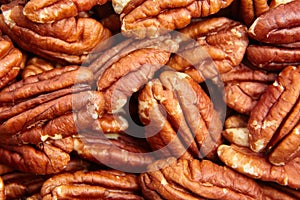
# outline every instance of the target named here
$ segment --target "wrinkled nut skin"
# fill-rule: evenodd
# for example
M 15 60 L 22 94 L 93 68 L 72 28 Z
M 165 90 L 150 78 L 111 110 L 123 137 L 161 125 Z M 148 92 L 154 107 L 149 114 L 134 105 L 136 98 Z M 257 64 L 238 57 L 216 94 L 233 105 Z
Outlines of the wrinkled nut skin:
M 202 82 L 207 78 L 213 78 L 219 76 L 219 74 L 225 73 L 231 70 L 236 66 L 240 64 L 242 60 L 248 44 L 248 38 L 246 28 L 246 26 L 236 21 L 223 17 L 219 17 L 217 18 L 213 18 L 193 23 L 181 30 L 178 31 L 184 35 L 180 35 L 176 39 L 180 41 L 180 47 L 176 55 L 172 56 L 167 65 L 178 71 L 184 72 L 190 75 L 198 82 Z
M 285 165 L 283 166 L 275 166 L 269 162 L 263 154 L 253 152 L 248 148 L 244 147 L 240 147 L 233 145 L 228 146 L 228 145 L 223 144 L 218 147 L 218 154 L 221 161 L 223 162 L 229 167 L 239 172 L 252 178 L 257 179 L 264 181 L 276 182 L 281 185 L 288 186 L 292 188 L 299 189 L 300 185 L 299 176 L 300 159 L 298 157 L 294 159 Z
M 150 1 L 152 0 L 140 1 L 133 0 L 131 1 L 122 1 L 116 0 L 112 2 L 116 12 L 121 14 L 121 19 L 122 25 L 121 29 L 123 34 L 127 36 L 131 36 L 139 38 L 150 37 L 156 37 L 160 34 L 162 34 L 172 30 L 183 28 L 185 27 L 191 22 L 192 18 L 205 17 L 217 13 L 221 9 L 225 8 L 230 5 L 233 1 L 232 0 L 218 1 L 213 1 L 207 0 L 203 1 L 191 0 L 186 1 L 176 0 Z
M 263 199 L 263 194 L 258 184 L 251 179 L 244 176 L 236 172 L 225 166 L 220 166 L 208 160 L 203 160 L 201 161 L 196 159 L 190 160 L 180 159 L 178 160 L 170 158 L 167 164 L 162 161 L 158 161 L 149 166 L 149 171 L 140 175 L 139 180 L 141 184 L 143 194 L 146 199 L 155 199 L 153 200 L 163 199 L 206 199 Z
M 64 19 L 48 24 L 41 24 L 32 22 L 23 15 L 23 5 L 6 5 L 1 7 L 2 13 L 0 17 L 0 29 L 5 33 L 17 44 L 22 48 L 46 59 L 50 59 L 58 62 L 65 63 L 80 64 L 85 61 L 89 53 L 95 49 L 97 45 L 108 39 L 111 35 L 110 31 L 99 22 L 91 18 L 86 17 L 82 18 L 81 17 L 77 18 L 73 17 Z M 103 44 L 100 48 L 105 48 L 110 44 Z M 32 41 L 29 43 L 25 41 Z
M 138 183 L 138 179 L 137 175 L 123 172 L 115 170 L 99 170 L 97 171 L 79 171 L 72 173 L 64 173 L 56 175 L 45 181 L 43 185 L 40 193 L 43 199 L 47 200 L 48 199 L 102 199 L 143 200 L 139 193 L 140 187 Z
M 259 183 L 260 186 L 263 192 L 266 199 L 269 200 L 283 200 L 281 199 L 290 200 L 296 200 L 300 198 L 300 192 L 297 190 L 284 186 L 278 185 L 280 184 L 266 183 Z
M 34 58 L 30 58 L 26 63 L 26 64 L 22 70 L 21 76 L 22 74 L 22 79 L 24 79 L 30 76 L 36 75 L 42 73 L 46 71 L 52 70 L 55 66 L 50 62 L 38 57 L 32 57 Z
M 16 48 L 14 46 L 12 42 L 7 36 L 3 35 L 2 36 L 2 31 L 0 34 L 0 89 L 2 89 L 9 84 L 14 81 L 19 73 L 21 64 L 22 62 L 22 52 Z
M 277 44 L 284 44 L 295 43 L 300 41 L 300 14 L 299 16 L 300 8 L 300 1 L 292 1 L 286 4 L 282 4 L 266 12 L 256 19 L 248 30 L 249 36 L 258 41 L 266 43 Z
M 228 72 L 220 74 L 220 78 L 224 84 L 224 100 L 227 106 L 240 113 L 245 114 L 250 114 L 253 108 L 257 103 L 261 96 L 266 90 L 268 86 L 276 80 L 277 74 L 273 73 L 268 73 L 264 71 L 251 68 L 242 63 Z
M 268 87 L 267 91 L 263 94 L 251 113 L 248 123 L 249 133 L 250 131 L 249 138 L 250 147 L 254 152 L 272 151 L 273 147 L 277 150 L 277 157 L 273 151 L 272 155 L 277 159 L 270 159 L 271 162 L 276 165 L 284 165 L 296 155 L 297 155 L 299 146 L 298 142 L 299 122 L 300 117 L 299 112 L 300 104 L 299 100 L 300 88 L 299 80 L 300 74 L 300 67 L 289 66 L 282 71 L 275 82 Z M 280 145 L 277 148 L 276 145 Z
M 161 151 L 165 156 L 173 156 L 189 158 L 196 157 L 214 157 L 214 153 L 221 140 L 221 133 L 222 127 L 220 118 L 218 113 L 214 110 L 213 105 L 209 98 L 199 85 L 190 77 L 183 73 L 171 71 L 165 71 L 160 74 L 159 79 L 155 79 L 147 83 L 138 98 L 138 111 L 141 121 L 146 127 L 146 134 L 147 140 L 155 151 L 164 147 Z
M 71 0 L 42 0 L 44 1 L 36 0 L 29 0 L 24 7 L 23 14 L 29 19 L 34 22 L 41 23 L 49 23 L 60 20 L 66 18 L 77 16 L 81 11 L 86 11 L 90 10 L 93 6 L 105 4 L 107 0 Z

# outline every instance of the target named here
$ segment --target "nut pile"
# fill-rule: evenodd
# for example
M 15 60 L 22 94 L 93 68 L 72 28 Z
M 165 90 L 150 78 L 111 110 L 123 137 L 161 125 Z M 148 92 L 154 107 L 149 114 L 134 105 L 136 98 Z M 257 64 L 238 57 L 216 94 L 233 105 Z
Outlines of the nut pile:
M 285 200 L 300 199 L 300 0 L 91 0 L 0 0 L 0 199 L 54 200 L 59 199 L 124 199 L 128 200 L 199 199 L 224 199 L 233 200 L 248 199 Z

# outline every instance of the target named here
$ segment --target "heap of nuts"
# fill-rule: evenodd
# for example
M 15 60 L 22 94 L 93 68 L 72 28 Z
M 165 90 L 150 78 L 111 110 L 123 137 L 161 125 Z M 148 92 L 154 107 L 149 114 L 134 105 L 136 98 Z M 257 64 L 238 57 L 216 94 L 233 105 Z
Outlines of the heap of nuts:
M 0 0 L 0 199 L 56 200 L 61 199 L 114 199 L 147 200 L 180 199 L 184 200 L 201 199 L 222 199 L 285 200 L 300 199 L 300 103 L 300 0 L 89 0 Z

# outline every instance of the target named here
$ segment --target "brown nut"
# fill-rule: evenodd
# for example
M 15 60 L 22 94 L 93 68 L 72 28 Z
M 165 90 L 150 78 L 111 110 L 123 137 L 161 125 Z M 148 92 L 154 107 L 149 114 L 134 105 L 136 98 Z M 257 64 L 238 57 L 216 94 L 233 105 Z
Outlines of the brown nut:
M 93 6 L 105 4 L 107 0 L 56 0 L 45 1 L 35 0 L 31 0 L 25 4 L 23 11 L 24 15 L 29 19 L 34 22 L 41 23 L 49 23 L 60 20 L 66 18 L 77 16 L 81 11 L 86 11 L 90 10 Z
M 30 76 L 39 74 L 43 72 L 51 70 L 56 67 L 50 62 L 38 57 L 34 57 L 29 59 L 28 58 L 28 62 L 27 60 L 26 63 L 22 71 L 21 76 L 22 74 L 22 79 L 24 79 Z
M 298 48 L 289 48 L 272 46 L 264 45 L 249 45 L 247 48 L 246 52 L 246 56 L 250 63 L 255 66 L 264 70 L 273 71 L 280 71 L 284 69 L 286 67 L 290 65 L 299 65 L 300 63 L 300 49 Z
M 140 89 L 149 80 L 153 78 L 155 72 L 167 63 L 172 52 L 176 51 L 178 46 L 177 43 L 171 40 L 169 35 L 164 35 L 159 38 L 139 40 L 127 39 L 119 43 L 118 45 L 111 49 L 102 53 L 93 64 L 89 66 L 91 70 L 95 72 L 95 76 L 97 79 L 97 89 L 105 94 L 106 108 L 109 113 L 116 113 L 125 105 L 128 99 L 132 94 Z
M 22 55 L 21 51 L 14 47 L 14 46 L 11 40 L 6 36 L 2 35 L 2 33 L 0 30 L 0 89 L 4 88 L 6 86 L 15 80 L 18 74 L 19 74 L 20 68 L 22 61 Z
M 100 170 L 96 171 L 78 171 L 74 173 L 65 173 L 56 175 L 45 181 L 43 185 L 40 193 L 43 199 L 94 199 L 118 199 L 141 200 L 143 199 L 139 193 L 140 187 L 138 183 L 138 179 L 137 175 L 123 172 L 115 170 Z
M 167 65 L 178 71 L 185 72 L 194 78 L 196 81 L 201 82 L 208 78 L 215 78 L 220 74 L 228 72 L 236 66 L 239 65 L 242 60 L 248 44 L 248 39 L 246 29 L 246 27 L 240 23 L 224 17 L 217 18 L 212 18 L 193 23 L 180 31 L 183 35 L 179 34 L 175 39 L 180 41 L 180 47 L 176 55 L 172 56 Z
M 146 136 L 151 147 L 155 150 L 163 149 L 159 151 L 164 156 L 172 156 L 190 158 L 194 157 L 198 158 L 207 157 L 213 158 L 215 151 L 221 140 L 221 134 L 222 126 L 220 116 L 215 110 L 212 102 L 202 88 L 190 77 L 184 73 L 171 71 L 165 71 L 160 74 L 159 79 L 155 79 L 147 83 L 141 92 L 138 98 L 138 111 L 141 121 L 146 127 Z
M 273 147 L 276 149 L 276 152 L 271 153 L 273 157 L 269 160 L 274 164 L 279 165 L 283 165 L 296 156 L 297 156 L 299 144 L 298 140 L 300 114 L 299 113 L 300 104 L 299 99 L 300 89 L 300 85 L 298 81 L 300 76 L 300 67 L 289 66 L 282 71 L 275 82 L 268 87 L 267 91 L 263 94 L 251 113 L 248 123 L 248 127 L 250 132 L 249 137 L 250 147 L 253 151 L 258 152 L 266 151 L 267 150 L 272 151 Z M 277 148 L 276 145 L 280 145 Z
M 290 188 L 286 186 L 282 186 L 278 184 L 261 182 L 259 184 L 262 189 L 263 192 L 266 199 L 267 200 L 296 200 L 300 198 L 300 192 L 297 190 Z
M 299 32 L 300 28 L 300 14 L 299 16 L 300 8 L 300 1 L 292 1 L 286 4 L 282 4 L 266 12 L 256 19 L 248 30 L 249 36 L 258 41 L 266 43 L 277 44 L 286 44 L 295 43 L 300 41 L 300 36 Z M 282 13 L 287 13 L 283 15 Z
M 224 100 L 227 106 L 235 110 L 240 113 L 245 114 L 249 114 L 253 108 L 256 104 L 260 97 L 266 90 L 269 85 L 274 82 L 277 76 L 275 73 L 267 73 L 261 70 L 256 70 L 246 66 L 246 65 L 242 63 L 228 72 L 219 75 L 224 84 Z
M 23 5 L 6 5 L 1 7 L 2 11 L 0 18 L 0 28 L 5 33 L 16 43 L 23 49 L 45 58 L 64 63 L 80 64 L 85 61 L 89 53 L 97 47 L 97 45 L 101 43 L 111 36 L 111 32 L 99 22 L 91 18 L 81 17 L 77 18 L 73 17 L 64 19 L 48 24 L 41 24 L 32 22 L 23 15 Z M 108 44 L 104 42 L 106 45 L 101 46 L 101 48 L 106 48 Z M 14 1 L 12 4 L 16 4 Z
M 277 182 L 275 183 L 293 188 L 299 189 L 300 185 L 299 174 L 300 165 L 300 161 L 299 156 L 283 166 L 275 166 L 270 163 L 263 154 L 253 152 L 248 148 L 244 147 L 240 147 L 233 145 L 229 146 L 223 144 L 218 147 L 218 154 L 220 159 L 229 167 L 235 170 L 252 178 L 257 179 L 264 181 Z
M 158 35 L 166 32 L 172 30 L 183 28 L 190 23 L 192 18 L 205 17 L 216 13 L 220 10 L 230 5 L 234 1 L 230 0 L 220 1 L 219 0 L 215 1 L 207 0 L 203 1 L 191 0 L 186 1 L 176 0 L 155 1 L 147 0 L 140 1 L 134 0 L 124 1 L 116 0 L 112 1 L 115 11 L 121 15 L 122 25 L 122 33 L 127 36 L 132 36 L 140 38 L 149 37 L 157 37 Z
M 263 199 L 263 194 L 258 184 L 251 179 L 244 176 L 236 172 L 225 166 L 220 166 L 208 160 L 204 160 L 200 161 L 196 159 L 192 160 L 188 160 L 180 159 L 176 161 L 175 159 L 168 159 L 168 165 L 162 168 L 158 165 L 162 165 L 161 161 L 154 163 L 149 167 L 149 171 L 140 175 L 139 180 L 141 184 L 143 194 L 145 198 L 150 200 L 171 199 L 215 199 Z M 162 169 L 157 170 L 157 166 Z

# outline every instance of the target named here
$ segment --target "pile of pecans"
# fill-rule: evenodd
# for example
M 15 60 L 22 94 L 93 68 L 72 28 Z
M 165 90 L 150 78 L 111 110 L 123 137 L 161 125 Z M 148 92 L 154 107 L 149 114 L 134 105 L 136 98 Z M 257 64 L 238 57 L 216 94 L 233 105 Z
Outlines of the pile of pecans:
M 1 9 L 0 18 L 0 199 L 56 200 L 61 199 L 106 199 L 147 200 L 178 199 L 186 200 L 199 199 L 300 200 L 300 103 L 300 0 L 94 0 L 0 0 Z

